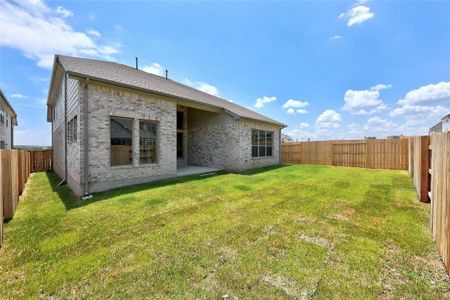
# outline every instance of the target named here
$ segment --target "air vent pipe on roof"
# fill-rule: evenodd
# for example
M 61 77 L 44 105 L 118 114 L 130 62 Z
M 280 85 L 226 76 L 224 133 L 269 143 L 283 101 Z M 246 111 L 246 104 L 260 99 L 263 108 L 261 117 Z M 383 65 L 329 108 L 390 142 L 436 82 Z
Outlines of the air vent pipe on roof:
M 168 78 L 168 71 L 166 68 L 165 72 L 165 76 L 167 80 Z
M 138 57 L 135 57 L 135 67 L 137 71 L 138 69 Z

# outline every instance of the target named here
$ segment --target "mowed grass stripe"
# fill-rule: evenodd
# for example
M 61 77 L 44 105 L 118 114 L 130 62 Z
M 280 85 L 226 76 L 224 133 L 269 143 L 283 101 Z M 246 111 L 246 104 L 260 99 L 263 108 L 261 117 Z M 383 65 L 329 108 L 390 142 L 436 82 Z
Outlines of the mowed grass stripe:
M 402 298 L 441 297 L 450 286 L 427 228 L 429 207 L 418 202 L 411 181 L 405 172 L 397 171 L 305 165 L 296 165 L 261 169 L 242 174 L 221 173 L 210 177 L 196 176 L 123 188 L 96 194 L 91 201 L 83 202 L 74 196 L 67 187 L 57 187 L 58 177 L 52 173 L 37 173 L 31 177 L 15 218 L 5 225 L 5 246 L 0 255 L 0 284 L 0 298 L 54 297 L 59 298 L 220 298 L 225 295 L 247 298 L 315 297 L 320 298 Z

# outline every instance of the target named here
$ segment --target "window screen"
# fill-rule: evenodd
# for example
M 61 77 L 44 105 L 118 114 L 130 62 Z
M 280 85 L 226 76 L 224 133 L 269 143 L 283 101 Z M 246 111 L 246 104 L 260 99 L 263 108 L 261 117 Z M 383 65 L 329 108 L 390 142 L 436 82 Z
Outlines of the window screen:
M 111 117 L 110 127 L 111 133 L 111 165 L 128 165 L 132 164 L 132 143 L 133 121 L 132 119 L 119 118 L 115 117 Z
M 252 130 L 252 157 L 265 157 L 272 156 L 273 140 L 273 132 L 253 129 L 255 130 Z
M 140 164 L 155 163 L 157 162 L 157 123 L 148 121 L 140 121 L 139 125 L 140 131 Z

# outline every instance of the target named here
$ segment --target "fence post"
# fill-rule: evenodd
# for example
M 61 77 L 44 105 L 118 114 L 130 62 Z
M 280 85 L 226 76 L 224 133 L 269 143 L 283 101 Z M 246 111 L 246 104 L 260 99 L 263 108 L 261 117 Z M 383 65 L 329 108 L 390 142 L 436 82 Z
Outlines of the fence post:
M 6 219 L 12 218 L 14 212 L 13 199 L 13 194 L 12 171 L 12 166 L 11 162 L 12 150 L 2 150 L 1 155 L 2 153 L 2 179 L 3 201 L 3 217 Z

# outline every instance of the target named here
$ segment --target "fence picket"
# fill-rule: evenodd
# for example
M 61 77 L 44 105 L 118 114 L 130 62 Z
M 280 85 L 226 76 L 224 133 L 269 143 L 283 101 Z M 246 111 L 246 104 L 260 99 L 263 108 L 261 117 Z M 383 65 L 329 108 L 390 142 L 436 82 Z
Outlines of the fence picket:
M 360 140 L 338 141 L 303 142 L 289 143 L 282 144 L 282 163 L 308 164 L 315 164 L 356 167 L 377 168 L 395 169 L 404 170 L 408 170 L 408 139 L 403 138 L 392 140 Z

